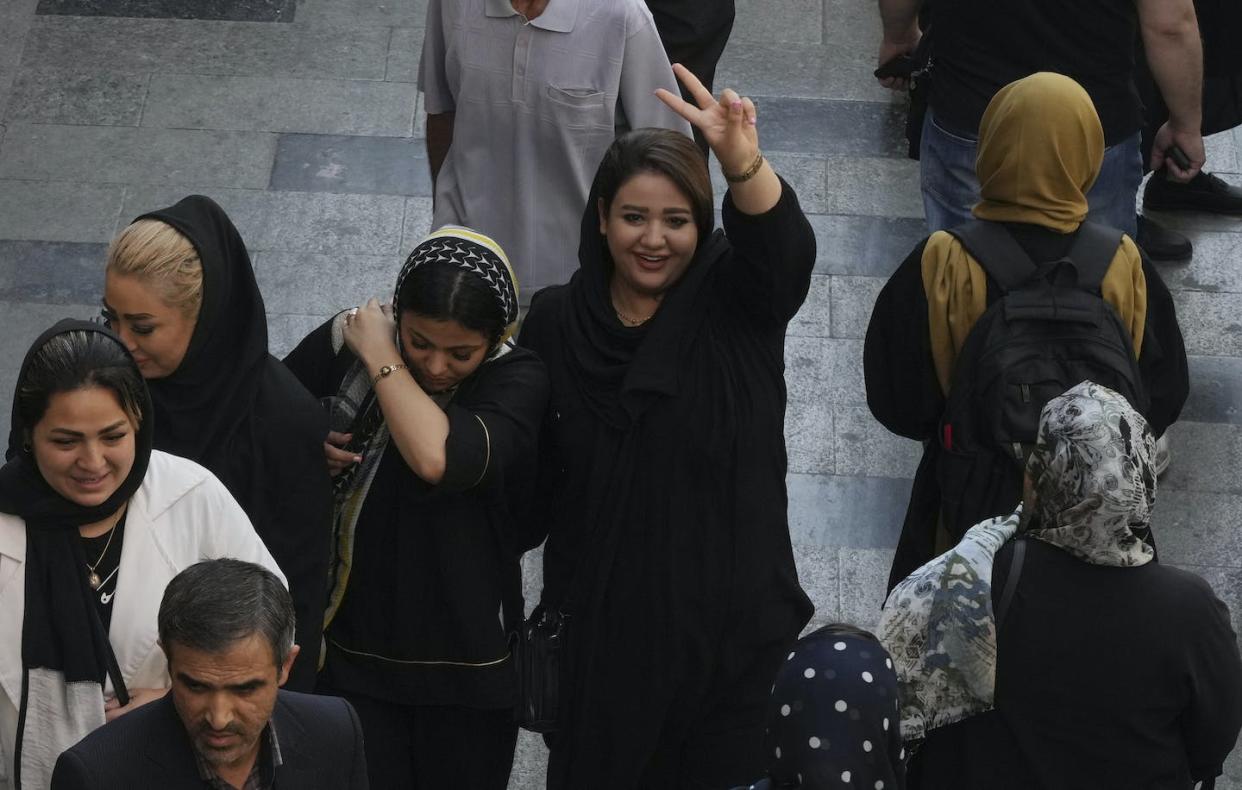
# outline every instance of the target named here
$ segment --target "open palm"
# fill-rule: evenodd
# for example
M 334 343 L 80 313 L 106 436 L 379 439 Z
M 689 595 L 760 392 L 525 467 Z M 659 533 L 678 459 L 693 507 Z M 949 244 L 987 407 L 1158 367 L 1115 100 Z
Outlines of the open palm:
M 755 106 L 749 98 L 741 97 L 731 89 L 724 90 L 718 101 L 690 71 L 680 64 L 673 64 L 674 73 L 693 98 L 697 106 L 664 89 L 657 89 L 656 94 L 667 105 L 699 130 L 727 173 L 741 173 L 751 166 L 759 154 Z

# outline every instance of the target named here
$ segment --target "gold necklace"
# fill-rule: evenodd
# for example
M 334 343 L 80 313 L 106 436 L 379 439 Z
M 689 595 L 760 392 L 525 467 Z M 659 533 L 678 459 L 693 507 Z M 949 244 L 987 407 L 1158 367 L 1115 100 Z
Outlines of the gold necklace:
M 634 318 L 624 314 L 614 306 L 614 311 L 619 320 L 632 327 L 641 325 L 652 318 L 654 316 L 654 312 L 642 318 Z
M 108 556 L 108 549 L 112 549 L 112 539 L 117 537 L 117 524 L 113 524 L 111 529 L 108 530 L 108 542 L 103 544 L 103 552 L 99 553 L 99 559 L 94 560 L 94 564 L 88 563 L 86 565 L 90 572 L 86 576 L 87 584 L 91 585 L 91 590 L 99 590 L 99 585 L 103 584 L 103 580 L 99 579 L 99 574 L 93 572 L 103 560 L 104 556 Z

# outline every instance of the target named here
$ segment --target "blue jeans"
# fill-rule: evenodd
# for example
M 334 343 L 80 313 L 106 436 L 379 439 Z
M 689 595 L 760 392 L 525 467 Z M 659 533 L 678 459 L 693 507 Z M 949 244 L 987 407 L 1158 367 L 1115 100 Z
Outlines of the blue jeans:
M 971 209 L 979 200 L 979 185 L 975 172 L 977 140 L 946 131 L 936 122 L 930 110 L 925 118 L 921 139 L 921 187 L 928 233 L 952 228 L 972 218 Z M 1137 232 L 1136 199 L 1143 172 L 1140 150 L 1140 132 L 1105 149 L 1100 175 L 1088 193 L 1089 220 L 1120 229 L 1134 239 Z

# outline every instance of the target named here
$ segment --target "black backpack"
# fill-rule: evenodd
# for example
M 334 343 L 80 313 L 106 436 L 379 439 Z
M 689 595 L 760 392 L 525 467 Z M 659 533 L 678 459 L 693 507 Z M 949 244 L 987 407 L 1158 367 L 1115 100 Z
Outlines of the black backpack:
M 1102 298 L 1101 285 L 1121 241 L 1122 231 L 1083 222 L 1065 258 L 1037 265 L 1002 223 L 971 221 L 950 231 L 985 270 L 1000 293 L 970 330 L 956 363 L 954 377 L 940 425 L 940 452 L 937 467 L 943 525 L 954 540 L 981 520 L 1012 511 L 1021 498 L 1025 460 L 1036 439 L 1041 410 L 1047 402 L 1086 379 L 1110 388 L 1127 398 L 1136 410 L 1146 415 L 1149 403 L 1128 331 L 1113 307 Z

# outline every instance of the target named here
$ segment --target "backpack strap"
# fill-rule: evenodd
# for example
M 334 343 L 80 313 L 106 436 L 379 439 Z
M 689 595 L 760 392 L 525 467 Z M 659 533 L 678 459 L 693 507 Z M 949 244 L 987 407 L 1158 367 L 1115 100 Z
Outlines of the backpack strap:
M 1121 243 L 1124 233 L 1119 229 L 1084 221 L 1080 225 L 1067 257 L 1074 265 L 1078 280 L 1077 284 L 1080 289 L 1098 293 Z
M 971 220 L 947 231 L 959 240 L 969 254 L 1001 288 L 1003 294 L 1018 288 L 1030 280 L 1038 271 L 1038 266 L 1002 223 L 977 220 Z
M 1026 539 L 1020 538 L 1014 541 L 1010 565 L 1004 588 L 995 613 L 996 628 L 998 632 L 1002 627 L 1015 592 L 1022 569 L 1026 547 Z

